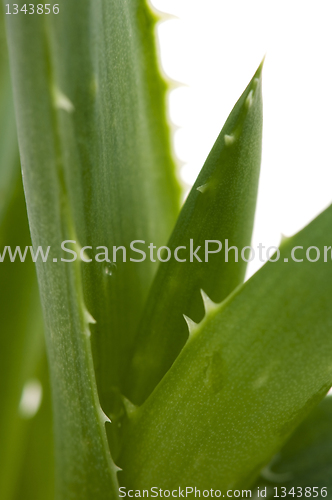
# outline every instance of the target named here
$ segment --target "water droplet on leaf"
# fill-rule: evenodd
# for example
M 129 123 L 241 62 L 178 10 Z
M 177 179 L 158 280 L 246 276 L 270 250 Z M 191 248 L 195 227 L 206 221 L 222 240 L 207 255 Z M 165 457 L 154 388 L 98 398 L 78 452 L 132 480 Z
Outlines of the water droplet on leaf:
M 116 272 L 117 268 L 117 267 L 115 263 L 108 263 L 104 268 L 104 274 L 108 276 L 111 276 Z

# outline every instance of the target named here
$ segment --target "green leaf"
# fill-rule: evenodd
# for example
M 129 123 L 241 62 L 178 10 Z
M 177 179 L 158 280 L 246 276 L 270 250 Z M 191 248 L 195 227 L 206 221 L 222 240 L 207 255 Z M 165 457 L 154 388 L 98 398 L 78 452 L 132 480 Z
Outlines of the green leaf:
M 98 253 L 96 246 L 107 246 L 112 261 L 112 246 L 125 246 L 128 252 L 130 242 L 139 239 L 160 245 L 166 242 L 177 216 L 179 191 L 174 175 L 174 166 L 170 152 L 168 130 L 165 118 L 165 103 L 166 83 L 159 77 L 154 44 L 155 20 L 143 0 L 132 0 L 128 2 L 82 0 L 78 9 L 75 0 L 59 2 L 60 14 L 48 16 L 8 16 L 9 33 L 20 135 L 20 146 L 27 169 L 41 174 L 31 174 L 41 185 L 52 184 L 54 193 L 58 188 L 70 206 L 73 231 L 70 237 L 82 245 L 93 245 L 93 251 L 85 251 L 89 255 Z M 97 380 L 104 408 L 109 409 L 113 386 L 117 387 L 123 374 L 137 324 L 156 266 L 147 260 L 141 263 L 128 262 L 112 264 L 94 262 L 85 266 L 84 291 L 87 306 L 96 321 L 92 341 L 95 355 Z M 39 212 L 47 207 L 40 196 L 30 193 L 27 187 L 29 215 L 33 233 L 36 225 L 40 227 Z M 45 219 L 45 224 L 55 226 L 57 220 L 50 214 Z M 49 244 L 46 235 L 33 242 Z M 45 164 L 53 174 L 49 178 L 45 172 Z
M 218 241 L 241 249 L 250 244 L 254 217 L 261 156 L 262 124 L 262 109 L 261 80 L 262 62 L 246 89 L 234 107 L 214 145 L 197 179 L 183 208 L 168 244 L 173 256 L 176 248 L 181 247 L 178 253 L 178 260 L 173 257 L 165 263 L 161 264 L 151 290 L 139 329 L 135 345 L 135 349 L 127 380 L 126 395 L 137 404 L 141 404 L 161 379 L 178 355 L 188 336 L 188 331 L 183 314 L 196 321 L 200 321 L 205 314 L 200 293 L 201 288 L 215 301 L 221 302 L 244 280 L 246 261 L 235 262 L 235 251 L 230 249 L 228 262 L 218 251 L 220 247 Z M 209 256 L 204 250 L 211 251 Z M 193 256 L 197 248 L 197 257 Z
M 21 471 L 27 440 L 30 432 L 32 413 L 24 409 L 20 403 L 23 391 L 27 384 L 36 377 L 36 370 L 41 358 L 45 355 L 43 340 L 43 328 L 38 289 L 33 261 L 23 263 L 18 260 L 10 262 L 8 255 L 0 265 L 0 310 L 2 335 L 0 337 L 0 397 L 1 401 L 0 424 L 0 498 L 5 500 L 14 498 Z M 16 176 L 16 187 L 7 206 L 0 228 L 0 251 L 2 255 L 4 246 L 9 245 L 14 249 L 18 244 L 23 248 L 31 243 L 30 238 L 18 161 L 12 166 Z M 49 448 L 48 454 L 52 452 L 52 440 L 43 443 Z M 45 381 L 40 379 L 37 384 Z M 49 429 L 52 422 L 48 421 Z
M 0 496 L 2 500 L 10 500 L 22 498 L 19 488 L 23 474 L 29 471 L 31 476 L 37 469 L 39 475 L 48 480 L 45 483 L 39 479 L 38 488 L 28 489 L 24 488 L 24 499 L 42 500 L 51 499 L 53 495 L 52 477 L 54 473 L 52 465 L 47 462 L 46 456 L 52 461 L 53 445 L 50 402 L 45 365 L 43 372 L 39 373 L 39 362 L 46 363 L 41 308 L 34 264 L 29 258 L 24 264 L 18 260 L 12 263 L 7 255 L 0 264 L 0 310 L 1 324 L 0 347 L 0 399 L 1 403 L 0 422 Z M 0 14 L 1 27 L 0 32 L 0 133 L 0 253 L 3 257 L 4 247 L 9 245 L 14 250 L 17 244 L 22 248 L 31 244 L 21 176 L 8 63 L 3 14 L 2 8 Z M 29 387 L 35 390 L 34 408 L 26 399 Z M 40 448 L 40 457 L 29 455 L 29 450 L 37 446 Z M 42 390 L 43 395 L 40 412 L 38 410 L 38 389 Z M 40 432 L 43 426 L 44 432 Z
M 34 248 L 51 246 L 48 262 L 37 261 L 37 272 L 46 327 L 54 410 L 57 498 L 106 499 L 117 497 L 116 468 L 111 460 L 104 425 L 106 418 L 99 405 L 90 341 L 91 330 L 97 380 L 104 410 L 111 414 L 115 396 L 131 347 L 133 334 L 156 267 L 149 262 L 117 264 L 117 269 L 105 263 L 87 263 L 81 278 L 82 264 L 79 260 L 73 263 L 61 262 L 60 243 L 65 240 L 75 240 L 74 249 L 78 251 L 84 246 L 126 246 L 134 239 L 153 240 L 159 245 L 166 241 L 178 210 L 178 188 L 174 176 L 174 167 L 170 153 L 164 103 L 166 88 L 158 73 L 153 40 L 154 19 L 142 0 L 132 0 L 128 2 L 81 0 L 78 10 L 76 0 L 59 1 L 59 15 L 6 15 L 19 138 L 29 219 Z
M 62 15 L 54 20 L 54 83 L 71 101 L 75 109 L 71 114 L 60 112 L 59 132 L 64 150 L 64 166 L 74 215 L 75 227 L 81 245 L 104 246 L 110 248 L 110 260 L 116 260 L 111 256 L 112 246 L 124 246 L 128 254 L 131 241 L 141 240 L 161 245 L 166 242 L 176 219 L 179 203 L 179 189 L 174 177 L 174 165 L 170 154 L 169 135 L 165 118 L 165 102 L 166 85 L 159 76 L 154 45 L 154 19 L 143 0 L 119 1 L 85 1 L 77 8 L 77 1 L 67 1 L 60 5 Z M 113 396 L 112 387 L 118 387 L 122 381 L 137 324 L 157 265 L 147 260 L 143 262 L 121 262 L 121 249 L 117 254 L 116 266 L 93 262 L 85 266 L 86 296 L 88 308 L 97 322 L 93 329 L 92 341 L 96 358 L 96 371 L 99 389 L 104 407 L 111 412 L 110 401 Z
M 10 202 L 11 195 L 16 185 L 17 176 L 19 167 L 18 162 L 18 156 L 17 139 L 10 78 L 8 59 L 7 46 L 5 37 L 4 14 L 1 8 L 0 17 L 0 109 L 0 224 L 4 216 L 7 207 Z
M 271 462 L 261 473 L 260 479 L 253 491 L 257 491 L 256 488 L 267 488 L 267 498 L 273 498 L 275 492 L 273 488 L 277 487 L 279 495 L 283 494 L 286 499 L 295 497 L 290 492 L 294 486 L 296 495 L 300 496 L 302 487 L 302 496 L 305 496 L 305 487 L 309 496 L 310 489 L 312 497 L 318 491 L 317 497 L 321 497 L 321 488 L 327 488 L 327 498 L 331 498 L 332 476 L 332 396 L 327 396 L 309 415 L 297 429 L 280 452 L 273 458 Z M 288 495 L 284 495 L 285 488 Z
M 217 488 L 226 494 L 227 489 L 239 489 L 250 486 L 263 467 L 279 449 L 295 428 L 332 385 L 332 333 L 332 273 L 330 236 L 332 205 L 301 232 L 281 244 L 279 261 L 268 263 L 256 274 L 220 305 L 207 302 L 207 315 L 200 324 L 192 327 L 189 340 L 171 368 L 145 403 L 130 416 L 124 436 L 123 452 L 119 463 L 123 470 L 119 477 L 122 484 L 139 489 L 154 486 L 167 489 L 194 484 L 201 489 Z M 319 247 L 321 257 L 316 263 L 305 259 L 305 250 L 310 246 Z M 290 255 L 295 246 L 303 246 L 304 250 L 296 249 L 295 256 L 304 258 L 304 262 L 295 262 Z M 330 247 L 324 263 L 324 246 Z

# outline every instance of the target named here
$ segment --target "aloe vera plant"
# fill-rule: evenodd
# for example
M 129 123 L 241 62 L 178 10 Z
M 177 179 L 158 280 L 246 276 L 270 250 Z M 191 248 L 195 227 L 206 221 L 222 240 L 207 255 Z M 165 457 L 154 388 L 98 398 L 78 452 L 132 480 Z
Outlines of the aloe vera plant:
M 331 479 L 331 398 L 325 396 L 332 384 L 332 278 L 330 237 L 331 206 L 296 235 L 283 241 L 275 257 L 244 284 L 247 258 L 237 259 L 235 253 L 250 245 L 255 210 L 261 155 L 262 127 L 262 62 L 234 107 L 215 142 L 184 205 L 180 208 L 180 189 L 171 152 L 165 105 L 168 84 L 159 73 L 153 32 L 158 18 L 143 0 L 90 0 L 53 2 L 41 12 L 26 13 L 27 3 L 5 3 L 9 54 L 23 182 L 34 256 L 41 247 L 45 256 L 36 260 L 41 313 L 33 262 L 12 262 L 5 254 L 0 265 L 2 300 L 1 369 L 0 498 L 111 500 L 128 495 L 153 496 L 153 489 L 195 495 L 194 488 L 224 496 L 237 491 L 260 496 L 293 496 L 291 488 L 310 488 L 310 496 L 328 496 Z M 5 39 L 2 40 L 0 182 L 5 192 L 0 205 L 0 248 L 30 245 L 18 166 L 19 162 Z M 294 249 L 314 247 L 324 259 L 295 259 Z M 25 400 L 43 388 L 42 406 L 31 411 Z M 43 314 L 50 385 L 46 365 L 41 316 Z M 234 249 L 221 254 L 221 244 Z

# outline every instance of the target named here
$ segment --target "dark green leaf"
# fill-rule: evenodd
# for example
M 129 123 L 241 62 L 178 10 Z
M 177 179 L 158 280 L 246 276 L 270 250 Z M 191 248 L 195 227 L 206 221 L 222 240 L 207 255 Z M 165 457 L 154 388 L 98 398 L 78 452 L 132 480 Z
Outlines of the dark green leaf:
M 313 496 L 323 497 L 328 499 L 332 498 L 332 396 L 327 396 L 309 415 L 298 428 L 278 454 L 273 458 L 271 462 L 262 472 L 258 483 L 253 489 L 253 493 L 266 487 L 267 498 L 273 498 L 276 492 L 280 496 L 289 499 L 295 496 L 291 493 L 293 487 L 296 497 L 300 497 L 302 488 L 302 496 Z M 326 488 L 327 495 L 323 494 L 321 488 Z

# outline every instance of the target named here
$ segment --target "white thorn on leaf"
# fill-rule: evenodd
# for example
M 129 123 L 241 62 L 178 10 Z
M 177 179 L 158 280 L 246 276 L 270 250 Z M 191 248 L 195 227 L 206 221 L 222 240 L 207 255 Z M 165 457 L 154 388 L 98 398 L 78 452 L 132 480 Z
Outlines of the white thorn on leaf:
M 200 291 L 202 297 L 205 310 L 205 313 L 208 313 L 214 310 L 218 307 L 218 304 L 212 301 L 204 291 L 202 288 Z
M 192 335 L 195 331 L 196 330 L 198 325 L 191 319 L 187 316 L 183 314 L 183 316 L 188 326 L 189 334 Z
M 281 232 L 280 239 L 280 244 L 286 243 L 290 238 L 291 237 L 286 236 L 282 233 Z
M 84 310 L 84 314 L 86 322 L 89 324 L 96 324 L 96 321 L 86 308 Z
M 42 386 L 38 379 L 29 379 L 24 385 L 19 405 L 19 413 L 21 417 L 25 419 L 29 419 L 35 416 L 39 409 L 41 404 L 42 398 Z
M 198 191 L 202 193 L 206 192 L 206 191 L 208 187 L 208 183 L 206 183 L 196 188 L 197 190 Z
M 68 113 L 72 113 L 75 109 L 73 104 L 67 96 L 60 90 L 56 87 L 54 87 L 53 90 L 53 96 L 54 104 L 56 108 L 61 109 L 68 112 Z
M 111 423 L 111 421 L 109 417 L 105 414 L 101 407 L 99 409 L 99 413 L 100 417 L 103 422 L 104 423 L 108 422 Z
M 153 6 L 152 10 L 154 14 L 158 17 L 158 21 L 160 22 L 164 22 L 170 20 L 179 20 L 180 18 L 180 17 L 174 14 L 162 11 L 154 7 Z
M 226 146 L 228 146 L 232 145 L 235 141 L 235 137 L 232 133 L 231 135 L 225 134 L 224 137 L 224 141 Z
M 183 87 L 189 87 L 189 85 L 185 83 L 178 80 L 176 80 L 170 77 L 170 76 L 163 72 L 161 72 L 162 77 L 168 88 L 168 90 L 176 90 Z
M 290 480 L 292 478 L 292 474 L 290 473 L 276 473 L 272 471 L 271 471 L 269 465 L 262 470 L 260 474 L 263 479 L 273 482 L 280 483 Z
M 280 455 L 278 452 L 272 459 L 268 465 L 262 469 L 260 474 L 262 478 L 272 482 L 282 482 L 287 481 L 293 477 L 292 473 L 277 473 L 272 471 L 270 468 L 280 461 Z
M 175 123 L 170 119 L 169 122 L 169 127 L 171 131 L 171 133 L 175 135 L 175 133 L 179 130 L 180 130 L 181 127 Z M 185 162 L 182 163 L 185 164 Z
M 253 90 L 250 90 L 250 91 L 247 97 L 245 102 L 246 102 L 247 107 L 250 108 L 253 102 Z

